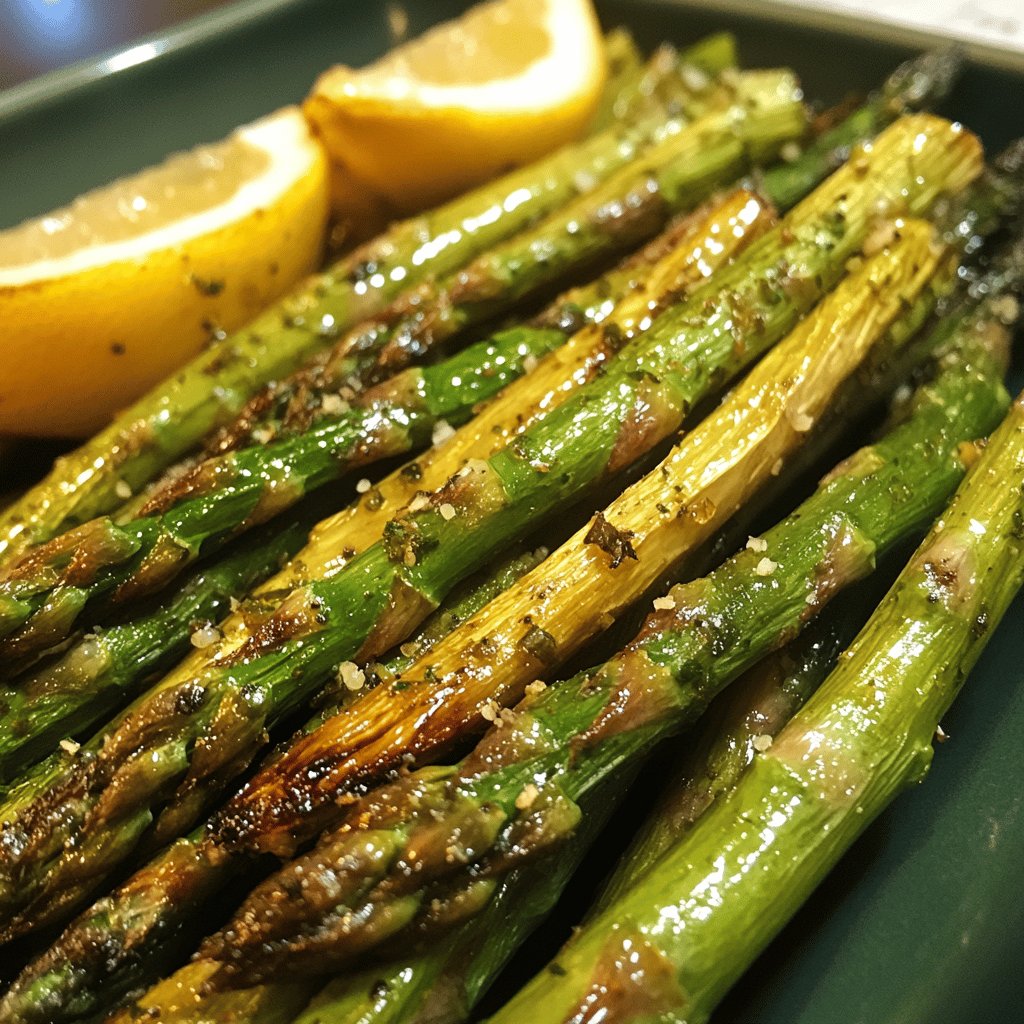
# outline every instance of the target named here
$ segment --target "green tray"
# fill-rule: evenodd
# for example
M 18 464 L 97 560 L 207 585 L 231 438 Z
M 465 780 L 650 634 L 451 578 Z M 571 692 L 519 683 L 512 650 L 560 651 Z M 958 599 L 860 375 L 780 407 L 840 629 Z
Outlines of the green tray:
M 719 1024 L 856 1024 L 968 1024 L 1022 1021 L 1017 974 L 1024 949 L 1024 902 L 1018 890 L 1024 867 L 1024 792 L 1019 765 L 1024 716 L 1024 601 L 1015 603 L 943 727 L 951 739 L 939 749 L 929 778 L 881 817 L 727 999 L 714 1019 Z M 390 46 L 386 4 L 366 0 L 256 0 L 221 11 L 99 61 L 55 73 L 0 95 L 0 227 L 53 207 L 87 188 L 156 161 L 171 150 L 218 138 L 243 121 L 303 97 L 316 73 L 334 62 L 363 63 Z M 628 24 L 646 46 L 665 40 L 683 43 L 722 27 L 737 32 L 745 64 L 790 64 L 800 73 L 808 95 L 828 102 L 875 84 L 895 63 L 928 41 L 922 37 L 821 15 L 772 19 L 751 4 L 608 1 L 597 4 L 607 25 Z M 1019 58 L 980 49 L 944 113 L 963 120 L 994 150 L 1024 131 L 1024 68 Z M 468 6 L 454 0 L 404 0 L 413 33 Z M 569 925 L 573 899 L 536 939 L 534 956 L 548 952 Z M 1012 384 L 1024 387 L 1019 365 Z M 501 991 L 518 979 L 504 978 Z

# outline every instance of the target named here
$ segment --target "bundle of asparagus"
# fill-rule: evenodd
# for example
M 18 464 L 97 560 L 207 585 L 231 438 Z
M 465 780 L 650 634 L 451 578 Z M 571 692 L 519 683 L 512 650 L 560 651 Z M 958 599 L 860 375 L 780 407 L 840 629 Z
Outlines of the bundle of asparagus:
M 1017 249 L 978 276 L 961 263 L 1020 209 L 1020 152 L 984 176 L 978 141 L 960 126 L 914 111 L 946 91 L 959 63 L 954 54 L 929 55 L 897 71 L 877 94 L 810 141 L 798 86 L 789 71 L 738 71 L 728 36 L 642 63 L 627 36 L 609 38 L 613 81 L 586 140 L 371 241 L 235 338 L 226 339 L 72 457 L 0 521 L 0 654 L 0 779 L 0 942 L 60 921 L 120 873 L 121 879 L 27 966 L 0 1001 L 0 1022 L 91 1020 L 131 1000 L 119 1019 L 373 1022 L 466 1019 L 516 947 L 552 906 L 654 746 L 715 705 L 663 801 L 573 943 L 497 1020 L 627 1020 L 633 1013 L 700 1020 L 872 815 L 919 766 L 928 732 L 1024 574 L 1019 531 L 1021 401 L 981 455 L 976 444 L 1005 414 L 1006 331 L 1023 266 Z M 878 441 L 840 463 L 800 507 L 711 572 L 664 592 L 663 584 L 731 518 L 838 434 L 850 409 L 885 396 L 910 372 L 913 393 Z M 968 470 L 968 482 L 839 667 L 814 693 L 849 637 L 851 616 L 803 628 L 893 546 L 927 528 Z M 661 593 L 637 637 L 601 666 L 552 683 L 556 669 L 640 600 Z M 326 485 L 371 462 L 426 449 L 309 532 L 332 498 Z M 232 879 L 256 884 L 226 922 L 199 922 L 196 912 Z M 764 871 L 706 898 L 710 864 L 759 856 Z M 584 523 L 551 553 L 503 555 L 528 538 L 552 539 L 556 519 Z M 249 773 L 275 728 L 312 702 L 312 716 Z M 1010 568 L 982 605 L 975 575 L 1002 557 Z M 737 956 L 723 963 L 720 937 L 754 915 Z M 759 819 L 773 832 L 765 855 L 742 822 Z M 691 412 L 746 373 L 701 423 Z M 800 837 L 799 857 L 776 858 L 777 837 Z M 521 307 L 568 283 L 573 286 L 538 313 Z M 485 335 L 472 332 L 509 313 L 520 320 Z M 643 242 L 645 246 L 590 282 L 584 279 Z M 266 853 L 295 858 L 267 875 Z M 593 503 L 610 489 L 622 492 L 596 515 Z M 145 690 L 190 645 L 193 654 Z M 665 907 L 686 929 L 665 931 Z M 913 686 L 927 699 L 905 712 Z M 806 740 L 820 734 L 828 759 Z

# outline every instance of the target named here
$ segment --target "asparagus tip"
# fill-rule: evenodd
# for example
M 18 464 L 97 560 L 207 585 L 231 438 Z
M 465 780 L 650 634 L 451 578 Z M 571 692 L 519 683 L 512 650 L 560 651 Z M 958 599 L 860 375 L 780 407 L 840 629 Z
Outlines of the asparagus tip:
M 1008 144 L 993 160 L 993 165 L 996 171 L 1002 175 L 1020 180 L 1024 178 L 1024 137 L 1020 137 Z
M 962 72 L 966 57 L 963 47 L 957 44 L 926 52 L 903 63 L 888 78 L 882 90 L 884 97 L 901 108 L 910 110 L 925 109 L 942 100 L 949 94 Z

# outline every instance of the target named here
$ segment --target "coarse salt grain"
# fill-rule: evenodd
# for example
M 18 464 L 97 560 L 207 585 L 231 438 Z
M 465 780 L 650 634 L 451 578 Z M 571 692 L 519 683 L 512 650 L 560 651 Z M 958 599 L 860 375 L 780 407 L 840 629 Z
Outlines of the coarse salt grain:
M 221 632 L 214 626 L 209 624 L 194 631 L 190 637 L 191 645 L 200 650 L 211 646 L 216 643 L 221 639 Z
M 538 787 L 533 783 L 527 783 L 516 798 L 515 805 L 518 810 L 525 810 L 531 807 L 536 800 L 539 794 Z
M 77 742 L 68 738 L 60 739 L 59 746 L 66 753 L 74 755 L 79 750 L 81 745 Z
M 322 396 L 321 405 L 323 412 L 329 415 L 339 415 L 349 410 L 349 404 L 337 394 L 329 393 Z
M 760 560 L 755 568 L 755 573 L 760 576 L 767 576 L 772 574 L 776 570 L 778 563 L 767 557 L 765 557 Z
M 493 699 L 490 699 L 481 706 L 480 711 L 481 716 L 488 722 L 494 722 L 497 716 L 498 710 L 498 706 Z
M 1020 314 L 1020 307 L 1016 298 L 1008 293 L 992 300 L 990 307 L 992 313 L 1006 325 L 1010 325 L 1016 322 Z
M 439 513 L 444 520 L 449 521 L 456 517 L 456 509 L 451 503 L 442 503 L 438 508 Z
M 525 693 L 532 696 L 537 695 L 544 691 L 547 685 L 543 680 L 536 680 L 526 685 L 525 689 Z
M 115 485 L 115 493 L 118 498 L 122 500 L 127 500 L 131 498 L 133 494 L 132 488 L 130 486 L 125 480 L 118 480 Z
M 414 513 L 420 511 L 425 508 L 430 504 L 430 496 L 424 492 L 418 492 L 409 503 L 409 511 Z
M 356 691 L 362 688 L 365 682 L 365 674 L 355 663 L 348 661 L 343 663 L 339 666 L 338 673 L 338 677 L 345 687 L 352 691 Z
M 435 423 L 432 433 L 432 445 L 437 446 L 454 436 L 455 430 L 446 420 L 440 419 Z
M 538 364 L 538 360 L 536 356 L 531 353 L 524 358 L 523 363 L 523 371 L 528 374 L 533 372 L 536 368 Z
M 808 432 L 813 426 L 814 422 L 813 417 L 801 411 L 792 410 L 787 413 L 789 421 L 794 430 L 800 433 Z
M 792 163 L 799 159 L 801 155 L 801 151 L 800 147 L 796 142 L 791 140 L 781 147 L 779 154 L 783 162 Z
M 588 192 L 595 188 L 598 182 L 595 175 L 585 170 L 581 169 L 574 173 L 573 178 L 573 184 L 578 193 L 583 193 Z
M 360 494 L 365 494 L 371 489 L 371 482 L 366 478 L 361 478 L 356 484 L 356 491 Z
M 747 541 L 746 548 L 755 552 L 762 552 L 766 551 L 768 546 L 766 541 L 762 538 L 750 536 Z
M 762 753 L 766 751 L 772 746 L 773 740 L 771 736 L 766 733 L 753 737 L 752 744 L 755 750 Z
M 897 236 L 896 225 L 891 221 L 881 221 L 867 234 L 862 247 L 862 251 L 865 256 L 870 257 L 880 252 L 892 243 Z
M 667 596 L 655 598 L 653 602 L 654 609 L 659 610 L 671 610 L 675 609 L 676 605 L 674 598 L 670 595 Z
M 686 87 L 691 90 L 697 92 L 706 89 L 710 83 L 709 76 L 700 68 L 691 64 L 684 64 L 681 70 L 681 77 Z

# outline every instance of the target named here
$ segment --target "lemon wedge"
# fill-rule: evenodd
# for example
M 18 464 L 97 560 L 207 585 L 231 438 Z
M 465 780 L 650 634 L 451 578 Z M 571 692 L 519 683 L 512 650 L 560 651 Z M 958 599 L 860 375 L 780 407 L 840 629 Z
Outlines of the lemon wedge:
M 526 163 L 583 133 L 598 101 L 606 73 L 601 34 L 590 0 L 490 0 L 396 48 L 375 63 L 358 70 L 337 65 L 319 78 L 304 108 L 325 143 L 333 162 L 348 174 L 336 194 L 335 205 L 343 216 L 354 200 L 353 218 L 365 217 L 368 195 L 403 214 L 438 203 L 511 167 Z
M 320 259 L 329 209 L 327 160 L 298 107 L 290 107 L 236 131 L 226 140 L 173 156 L 162 164 L 83 195 L 66 207 L 0 233 L 0 322 L 4 324 L 3 371 L 0 375 L 0 435 L 84 436 L 104 424 L 115 412 L 194 355 L 214 333 L 238 328 L 315 267 Z

